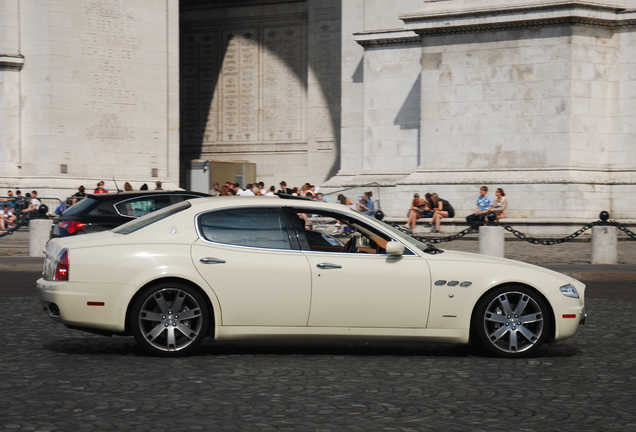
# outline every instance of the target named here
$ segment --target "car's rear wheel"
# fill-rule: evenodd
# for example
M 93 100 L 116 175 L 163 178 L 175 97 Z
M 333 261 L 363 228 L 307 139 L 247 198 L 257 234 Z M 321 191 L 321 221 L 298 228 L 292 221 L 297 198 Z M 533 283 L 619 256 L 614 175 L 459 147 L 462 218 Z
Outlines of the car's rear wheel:
M 504 357 L 522 357 L 534 355 L 548 338 L 551 326 L 551 316 L 549 310 L 544 301 L 539 294 L 529 288 L 518 286 L 510 286 L 496 289 L 484 297 L 478 304 L 473 315 L 472 328 L 474 337 L 479 346 L 491 354 Z
M 207 333 L 209 318 L 209 313 L 207 305 L 202 296 L 197 290 L 187 285 L 178 283 L 163 283 L 146 288 L 135 301 L 132 307 L 130 317 L 130 325 L 134 336 L 140 346 L 153 355 L 162 356 L 179 356 L 188 354 L 198 347 Z

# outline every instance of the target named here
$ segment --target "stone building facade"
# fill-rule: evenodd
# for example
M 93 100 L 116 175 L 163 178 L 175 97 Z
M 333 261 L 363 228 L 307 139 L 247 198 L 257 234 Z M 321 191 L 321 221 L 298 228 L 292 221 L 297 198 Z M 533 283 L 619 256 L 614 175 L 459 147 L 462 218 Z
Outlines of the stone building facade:
M 510 216 L 574 224 L 595 219 L 600 210 L 609 210 L 614 218 L 627 221 L 636 210 L 636 148 L 636 0 L 232 0 L 59 0 L 0 0 L 0 188 L 37 189 L 48 195 L 63 196 L 84 182 L 87 186 L 102 178 L 113 189 L 112 178 L 138 185 L 159 179 L 171 186 L 186 186 L 188 163 L 196 158 L 256 162 L 258 178 L 268 185 L 284 180 L 293 186 L 309 181 L 329 192 L 359 184 L 379 183 L 382 207 L 389 217 L 403 217 L 414 192 L 436 192 L 452 202 L 461 217 L 471 211 L 480 186 L 503 187 L 510 197 Z
M 630 219 L 635 211 L 636 127 L 635 2 L 627 1 L 484 0 L 433 0 L 413 3 L 396 14 L 402 23 L 390 22 L 388 15 L 370 14 L 367 1 L 345 3 L 342 23 L 353 24 L 353 16 L 366 16 L 365 24 L 359 17 L 356 28 L 343 30 L 343 47 L 348 37 L 362 46 L 343 62 L 342 163 L 340 173 L 327 184 L 338 185 L 378 180 L 388 189 L 390 214 L 398 216 L 414 192 L 434 191 L 452 202 L 462 217 L 470 212 L 481 184 L 503 188 L 508 193 L 511 217 L 541 219 L 566 225 L 595 220 L 601 210 L 609 210 L 613 218 Z M 364 78 L 358 83 L 345 81 L 355 68 L 363 70 Z M 390 3 L 372 2 L 388 11 Z
M 178 2 L 84 0 L 80 1 L 16 0 L 0 0 L 0 133 L 0 189 L 38 190 L 40 196 L 64 198 L 81 184 L 92 190 L 98 180 L 104 180 L 109 190 L 115 189 L 114 178 L 122 189 L 126 180 L 137 186 L 159 180 L 177 185 L 179 173 Z

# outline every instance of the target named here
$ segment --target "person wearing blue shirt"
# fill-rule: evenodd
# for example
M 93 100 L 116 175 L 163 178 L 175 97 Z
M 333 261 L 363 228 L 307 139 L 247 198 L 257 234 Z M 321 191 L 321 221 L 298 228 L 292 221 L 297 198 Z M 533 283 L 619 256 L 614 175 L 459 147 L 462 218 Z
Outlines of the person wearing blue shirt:
M 482 186 L 480 189 L 480 195 L 477 199 L 477 206 L 476 211 L 472 214 L 466 217 L 466 221 L 472 228 L 476 228 L 484 223 L 487 214 L 492 211 L 492 207 L 494 202 L 492 197 L 486 193 L 488 192 L 488 186 Z
M 375 206 L 373 201 L 371 199 L 372 195 L 371 191 L 364 193 L 359 202 L 358 206 L 358 210 L 368 215 L 373 215 L 375 210 Z

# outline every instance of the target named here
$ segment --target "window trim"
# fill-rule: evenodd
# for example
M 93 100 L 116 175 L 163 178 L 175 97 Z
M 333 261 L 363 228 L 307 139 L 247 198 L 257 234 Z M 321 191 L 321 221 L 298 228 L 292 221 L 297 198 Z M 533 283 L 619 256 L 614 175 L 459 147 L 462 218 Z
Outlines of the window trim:
M 205 243 L 210 244 L 238 248 L 257 250 L 264 250 L 282 252 L 296 252 L 300 251 L 298 243 L 292 236 L 290 232 L 290 225 L 286 215 L 284 209 L 279 206 L 253 206 L 238 205 L 228 207 L 206 210 L 199 213 L 195 216 L 195 230 L 199 239 Z M 219 242 L 208 239 L 203 233 L 201 225 L 201 218 L 208 214 L 234 210 L 247 210 L 257 212 L 263 209 L 280 210 L 290 244 L 290 248 L 286 249 L 274 248 L 258 246 L 241 245 L 237 244 Z

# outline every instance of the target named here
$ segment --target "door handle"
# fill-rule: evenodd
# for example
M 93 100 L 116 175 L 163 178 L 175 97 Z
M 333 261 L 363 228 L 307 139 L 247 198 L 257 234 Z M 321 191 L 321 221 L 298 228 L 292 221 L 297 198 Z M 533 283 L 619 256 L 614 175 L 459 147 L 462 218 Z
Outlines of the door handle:
M 221 264 L 226 263 L 226 261 L 221 259 L 211 258 L 201 258 L 200 261 L 201 263 L 206 264 Z
M 343 267 L 340 265 L 328 263 L 320 263 L 316 265 L 318 266 L 316 267 L 323 269 L 339 269 Z

